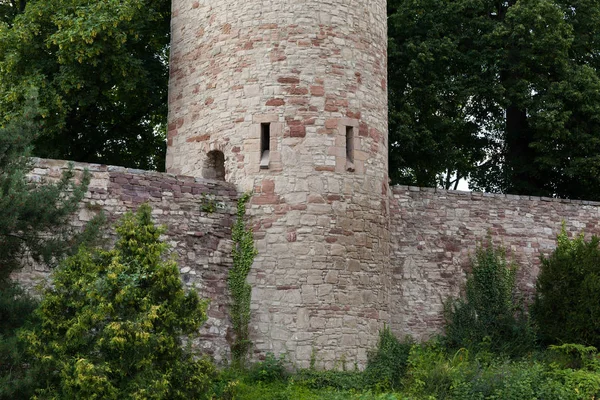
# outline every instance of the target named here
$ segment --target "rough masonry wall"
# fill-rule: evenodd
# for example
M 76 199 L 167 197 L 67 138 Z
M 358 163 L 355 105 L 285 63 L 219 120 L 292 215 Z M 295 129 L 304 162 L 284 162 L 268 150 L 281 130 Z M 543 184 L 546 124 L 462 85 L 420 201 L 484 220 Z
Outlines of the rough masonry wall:
M 172 8 L 172 37 L 170 67 L 168 145 L 166 166 L 168 172 L 202 177 L 207 152 L 217 149 L 225 154 L 226 179 L 246 190 L 254 189 L 254 176 L 260 173 L 260 123 L 272 123 L 269 172 L 295 175 L 294 169 L 305 172 L 346 172 L 345 135 L 344 125 L 356 126 L 356 142 L 355 171 L 361 175 L 373 165 L 387 174 L 387 25 L 386 2 L 382 0 L 311 0 L 307 1 L 285 0 L 174 0 Z
M 387 91 L 387 39 L 386 0 L 199 0 L 174 0 L 173 5 L 167 171 L 205 177 L 214 163 L 207 158 L 210 151 L 221 151 L 224 155 L 226 180 L 236 184 L 239 190 L 255 192 L 250 205 L 259 253 L 250 277 L 253 288 L 251 335 L 257 355 L 267 352 L 284 353 L 299 366 L 308 366 L 314 354 L 320 367 L 331 367 L 342 362 L 365 364 L 367 350 L 376 344 L 379 330 L 388 320 L 388 260 Z M 261 169 L 261 124 L 270 124 L 268 169 Z M 352 157 L 347 157 L 347 134 L 353 135 Z
M 555 239 L 564 220 L 568 232 L 574 235 L 584 231 L 587 235 L 600 234 L 600 203 L 524 196 L 488 194 L 399 186 L 392 189 L 393 197 L 390 204 L 391 246 L 390 268 L 393 277 L 391 293 L 392 303 L 392 327 L 395 333 L 401 336 L 410 335 L 418 339 L 425 339 L 438 332 L 442 324 L 443 302 L 450 296 L 458 296 L 465 279 L 465 272 L 470 266 L 469 260 L 479 242 L 485 241 L 489 232 L 495 244 L 502 244 L 508 251 L 509 258 L 519 264 L 518 286 L 525 295 L 532 296 L 539 267 L 539 254 L 548 255 L 555 247 Z
M 82 226 L 102 209 L 113 225 L 126 211 L 135 211 L 140 204 L 147 202 L 152 208 L 155 222 L 168 227 L 164 239 L 176 254 L 183 281 L 187 287 L 196 289 L 201 297 L 211 299 L 208 311 L 208 321 L 202 329 L 198 343 L 204 352 L 214 357 L 217 363 L 229 357 L 228 331 L 230 327 L 227 309 L 229 302 L 227 290 L 227 274 L 231 264 L 231 226 L 234 220 L 237 192 L 233 186 L 222 182 L 93 164 L 74 163 L 75 169 L 80 175 L 85 167 L 91 172 L 92 178 L 88 192 L 78 214 L 74 218 L 74 225 Z M 66 161 L 38 159 L 32 174 L 35 179 L 57 180 L 67 165 Z M 38 281 L 48 279 L 48 270 L 30 264 L 18 273 L 17 279 L 32 288 Z M 202 205 L 215 207 L 215 212 L 202 212 Z M 110 229 L 109 238 L 114 239 L 114 233 Z

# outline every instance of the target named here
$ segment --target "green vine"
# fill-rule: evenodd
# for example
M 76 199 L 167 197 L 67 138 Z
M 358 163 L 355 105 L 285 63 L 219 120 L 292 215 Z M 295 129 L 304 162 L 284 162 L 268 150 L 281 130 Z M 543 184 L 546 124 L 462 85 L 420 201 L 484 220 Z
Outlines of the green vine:
M 246 205 L 250 198 L 250 194 L 246 193 L 238 200 L 237 209 L 237 218 L 232 228 L 233 252 L 233 266 L 229 272 L 228 281 L 228 287 L 232 298 L 231 311 L 231 317 L 235 338 L 231 345 L 232 359 L 233 363 L 239 367 L 243 367 L 245 359 L 251 344 L 249 337 L 250 307 L 251 295 L 251 287 L 246 280 L 255 257 L 258 253 L 254 245 L 252 230 L 246 227 L 244 219 L 246 211 Z

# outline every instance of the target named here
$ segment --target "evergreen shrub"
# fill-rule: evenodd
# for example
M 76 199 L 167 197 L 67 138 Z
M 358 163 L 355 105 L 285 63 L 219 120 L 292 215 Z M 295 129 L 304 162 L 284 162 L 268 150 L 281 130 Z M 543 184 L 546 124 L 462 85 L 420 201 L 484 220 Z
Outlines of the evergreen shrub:
M 182 347 L 182 335 L 193 335 L 206 320 L 206 302 L 200 300 L 195 292 L 184 292 L 176 262 L 163 260 L 167 246 L 158 239 L 164 230 L 152 224 L 150 206 L 142 205 L 136 214 L 127 214 L 116 228 L 119 240 L 111 251 L 80 249 L 76 255 L 67 259 L 53 274 L 53 287 L 47 290 L 37 312 L 41 321 L 41 327 L 23 332 L 22 336 L 28 346 L 32 356 L 45 372 L 40 378 L 39 398 L 74 399 L 206 399 L 211 397 L 210 388 L 214 367 L 206 360 L 194 358 L 190 350 Z
M 599 237 L 594 237 L 589 241 L 585 241 L 582 234 L 570 240 L 564 228 L 557 238 L 557 247 L 550 257 L 541 257 L 541 268 L 536 285 L 536 296 L 532 309 L 533 316 L 539 326 L 541 340 L 546 344 L 576 343 L 600 348 L 600 260 Z
M 4 282 L 0 287 L 0 400 L 27 399 L 32 397 L 35 389 L 36 375 L 38 371 L 37 365 L 31 363 L 23 343 L 18 340 L 17 331 L 24 327 L 30 327 L 37 322 L 33 313 L 38 304 L 37 300 L 29 296 L 16 282 Z

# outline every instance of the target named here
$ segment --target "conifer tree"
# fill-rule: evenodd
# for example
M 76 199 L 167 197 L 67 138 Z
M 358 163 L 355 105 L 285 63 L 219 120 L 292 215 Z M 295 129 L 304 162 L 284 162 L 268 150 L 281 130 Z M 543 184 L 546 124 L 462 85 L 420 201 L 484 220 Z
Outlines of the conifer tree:
M 78 233 L 68 224 L 71 214 L 76 210 L 86 191 L 90 178 L 89 174 L 86 170 L 78 183 L 74 178 L 75 173 L 72 167 L 65 171 L 58 182 L 35 181 L 27 175 L 33 168 L 31 157 L 31 144 L 39 127 L 36 95 L 32 90 L 28 96 L 28 100 L 20 116 L 0 127 L 0 285 L 7 282 L 11 273 L 20 266 L 24 257 L 30 256 L 37 261 L 52 265 L 64 255 L 76 248 L 77 244 L 92 237 L 101 220 L 97 219 L 82 233 Z
M 117 227 L 117 243 L 111 251 L 89 250 L 82 246 L 76 255 L 67 258 L 53 274 L 53 287 L 47 290 L 37 313 L 41 321 L 41 326 L 23 333 L 30 352 L 44 372 L 40 378 L 39 398 L 72 399 L 211 399 L 210 383 L 215 369 L 207 360 L 194 358 L 192 352 L 182 346 L 182 335 L 195 335 L 207 318 L 207 302 L 200 300 L 196 292 L 184 290 L 176 262 L 163 259 L 168 246 L 159 239 L 164 229 L 153 225 L 150 206 L 143 204 L 135 215 L 128 212 Z

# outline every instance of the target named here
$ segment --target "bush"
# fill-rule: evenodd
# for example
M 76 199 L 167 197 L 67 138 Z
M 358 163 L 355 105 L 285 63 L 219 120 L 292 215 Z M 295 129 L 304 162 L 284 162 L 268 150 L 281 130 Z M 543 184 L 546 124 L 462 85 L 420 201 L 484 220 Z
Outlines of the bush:
M 17 334 L 18 330 L 25 326 L 30 326 L 34 323 L 33 312 L 37 305 L 37 301 L 27 295 L 17 283 L 5 282 L 0 288 L 0 399 L 23 399 L 30 398 L 34 394 L 37 366 L 30 363 L 23 343 L 18 340 Z
M 369 352 L 367 365 L 364 372 L 366 384 L 380 391 L 391 390 L 398 390 L 401 386 L 401 382 L 406 372 L 409 354 L 413 343 L 409 340 L 402 343 L 394 336 L 389 327 L 386 327 L 380 331 L 377 348 Z
M 541 263 L 541 268 L 536 285 L 537 293 L 532 309 L 532 314 L 539 326 L 541 339 L 545 344 L 562 343 L 577 343 L 600 348 L 600 260 L 599 237 L 594 237 L 587 243 L 581 234 L 572 240 L 568 238 L 564 226 L 557 238 L 557 249 L 547 258 L 542 256 Z
M 251 382 L 267 382 L 284 381 L 287 377 L 287 375 L 284 364 L 284 357 L 283 355 L 277 358 L 271 353 L 267 353 L 264 361 L 257 362 L 251 366 L 248 372 L 248 376 Z
M 167 246 L 159 241 L 159 237 L 163 231 L 152 224 L 150 207 L 144 204 L 135 215 L 127 214 L 117 228 L 118 239 L 114 249 L 110 251 L 80 249 L 78 254 L 66 260 L 53 275 L 53 288 L 48 289 L 38 311 L 42 327 L 25 331 L 23 336 L 33 357 L 46 373 L 40 377 L 40 398 L 75 399 L 116 399 L 129 398 L 162 399 L 199 399 L 210 398 L 209 387 L 213 366 L 205 360 L 195 360 L 190 351 L 182 348 L 181 336 L 195 334 L 206 318 L 206 305 L 194 292 L 184 293 L 177 266 L 173 261 L 162 261 Z
M 450 301 L 446 303 L 446 310 L 445 341 L 450 348 L 458 348 L 463 347 L 478 351 L 483 349 L 510 355 L 521 355 L 534 348 L 535 342 L 535 334 L 523 309 L 521 301 L 516 295 L 515 286 L 516 266 L 507 262 L 504 249 L 494 247 L 490 239 L 486 246 L 481 246 L 477 248 L 475 257 L 472 261 L 472 272 L 468 274 L 464 298 Z
M 450 397 L 452 389 L 458 385 L 469 374 L 468 370 L 470 366 L 468 358 L 468 350 L 462 349 L 455 353 L 453 357 L 448 357 L 445 348 L 435 341 L 426 343 L 412 346 L 407 363 L 408 367 L 406 377 L 404 380 L 405 392 L 420 398 L 429 398 L 444 399 Z
M 364 376 L 360 371 L 317 370 L 313 369 L 305 369 L 298 372 L 293 378 L 294 382 L 305 387 L 312 389 L 327 389 L 343 391 L 358 390 L 363 389 L 365 385 Z

